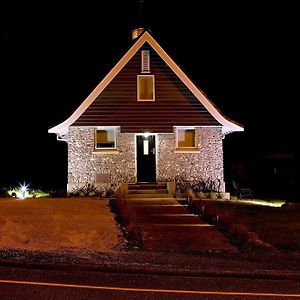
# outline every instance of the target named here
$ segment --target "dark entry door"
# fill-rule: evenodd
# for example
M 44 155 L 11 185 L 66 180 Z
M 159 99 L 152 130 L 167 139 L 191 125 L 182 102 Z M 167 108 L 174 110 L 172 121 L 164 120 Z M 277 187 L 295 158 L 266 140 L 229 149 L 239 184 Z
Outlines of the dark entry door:
M 155 139 L 155 135 L 144 136 L 142 135 L 138 135 L 137 137 L 136 135 L 137 151 L 137 181 L 140 182 L 155 182 L 156 180 L 156 158 Z

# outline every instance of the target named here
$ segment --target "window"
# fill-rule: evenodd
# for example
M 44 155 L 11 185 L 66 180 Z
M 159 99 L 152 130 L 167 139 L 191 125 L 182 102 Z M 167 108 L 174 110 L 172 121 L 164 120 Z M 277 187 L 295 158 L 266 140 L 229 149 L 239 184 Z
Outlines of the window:
M 112 149 L 116 148 L 116 132 L 115 128 L 106 128 L 104 129 L 100 128 L 102 129 L 96 129 L 95 132 L 95 149 Z
M 141 69 L 142 73 L 150 73 L 150 51 L 148 50 L 142 50 L 141 53 Z
M 154 75 L 138 75 L 137 77 L 138 83 L 137 85 L 138 101 L 155 101 L 154 84 Z
M 194 148 L 196 147 L 195 142 L 195 129 L 178 129 L 177 133 L 178 141 L 178 148 L 185 148 L 189 147 L 190 148 Z
M 176 148 L 180 150 L 197 150 L 198 146 L 197 143 L 197 139 L 196 132 L 195 128 L 177 128 L 176 137 Z

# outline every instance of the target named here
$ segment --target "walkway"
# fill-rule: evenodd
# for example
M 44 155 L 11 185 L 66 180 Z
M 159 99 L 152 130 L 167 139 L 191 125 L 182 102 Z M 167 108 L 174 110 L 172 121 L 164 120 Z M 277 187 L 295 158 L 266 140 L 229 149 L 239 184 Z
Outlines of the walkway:
M 143 246 L 145 249 L 188 252 L 215 251 L 233 251 L 237 252 L 237 250 L 229 241 L 226 237 L 219 232 L 211 225 L 207 223 L 198 216 L 191 213 L 186 206 L 181 204 L 175 199 L 169 195 L 165 184 L 129 184 L 126 199 L 131 208 L 134 212 L 135 216 L 135 221 L 139 229 Z

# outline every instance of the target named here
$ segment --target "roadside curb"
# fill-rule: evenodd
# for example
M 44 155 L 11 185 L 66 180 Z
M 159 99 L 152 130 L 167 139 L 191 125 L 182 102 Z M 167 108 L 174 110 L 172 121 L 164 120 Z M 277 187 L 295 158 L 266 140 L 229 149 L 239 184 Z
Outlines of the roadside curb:
M 153 264 L 124 264 L 116 263 L 90 264 L 53 263 L 45 262 L 27 262 L 10 259 L 0 259 L 0 266 L 30 269 L 53 270 L 64 270 L 74 272 L 98 272 L 140 274 L 165 275 L 166 276 L 182 276 L 205 277 L 228 277 L 260 279 L 287 280 L 300 280 L 300 272 L 296 271 L 270 270 L 256 270 L 252 271 L 244 270 L 234 270 L 212 269 L 196 269 L 178 268 L 171 266 L 161 266 Z

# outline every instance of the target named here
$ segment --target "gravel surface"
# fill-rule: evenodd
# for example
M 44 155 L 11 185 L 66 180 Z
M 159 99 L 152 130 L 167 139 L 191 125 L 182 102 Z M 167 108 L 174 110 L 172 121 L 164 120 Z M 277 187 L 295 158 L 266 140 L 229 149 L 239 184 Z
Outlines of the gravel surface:
M 119 248 L 119 251 L 106 253 L 82 249 L 81 250 L 64 249 L 53 251 L 33 251 L 10 249 L 0 249 L 0 264 L 47 268 L 70 268 L 105 271 L 128 272 L 144 272 L 148 273 L 181 274 L 191 275 L 230 276 L 271 277 L 276 278 L 286 277 L 300 279 L 300 253 L 295 253 L 291 254 L 285 253 L 235 253 L 213 252 L 197 253 L 193 254 L 171 253 L 144 251 L 136 249 L 130 251 Z

